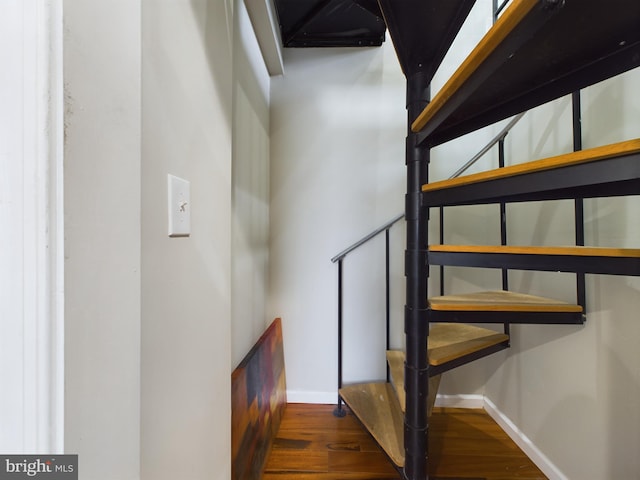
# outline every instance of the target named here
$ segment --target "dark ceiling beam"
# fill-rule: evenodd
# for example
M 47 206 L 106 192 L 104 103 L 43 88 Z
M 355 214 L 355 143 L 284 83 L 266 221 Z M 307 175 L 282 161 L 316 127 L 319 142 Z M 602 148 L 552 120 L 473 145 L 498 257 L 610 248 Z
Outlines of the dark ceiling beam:
M 283 35 L 283 43 L 285 47 L 289 45 L 292 40 L 318 15 L 334 0 L 321 0 L 311 9 L 294 25 Z

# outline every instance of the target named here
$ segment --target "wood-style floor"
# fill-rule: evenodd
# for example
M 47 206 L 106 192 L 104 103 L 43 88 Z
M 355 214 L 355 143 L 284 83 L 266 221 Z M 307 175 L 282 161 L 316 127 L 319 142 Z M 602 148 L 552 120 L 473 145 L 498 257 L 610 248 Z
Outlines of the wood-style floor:
M 342 419 L 332 416 L 334 406 L 324 405 L 288 404 L 281 425 L 265 467 L 263 480 L 399 480 L 400 475 L 379 447 L 351 413 Z M 524 454 L 484 410 L 436 408 L 430 420 L 430 454 L 429 471 L 430 479 L 489 480 L 543 480 L 547 478 Z

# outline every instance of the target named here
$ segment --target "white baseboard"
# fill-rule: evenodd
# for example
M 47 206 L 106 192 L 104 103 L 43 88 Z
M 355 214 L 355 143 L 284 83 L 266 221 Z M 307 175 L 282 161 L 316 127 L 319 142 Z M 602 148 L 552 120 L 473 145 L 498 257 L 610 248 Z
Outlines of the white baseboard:
M 463 408 L 484 408 L 484 396 L 479 394 L 455 395 L 440 395 L 440 394 L 436 396 L 435 407 Z
M 536 446 L 504 413 L 500 411 L 496 405 L 489 399 L 484 397 L 484 409 L 500 426 L 510 437 L 550 480 L 569 480 Z
M 302 391 L 291 390 L 287 390 L 287 402 L 290 403 L 324 404 L 337 404 L 338 400 L 337 392 Z
M 435 406 L 439 407 L 462 408 L 484 408 L 485 410 L 518 446 L 538 467 L 550 480 L 569 480 L 558 467 L 554 465 L 526 435 L 502 412 L 498 408 L 490 399 L 478 394 L 476 395 L 437 395 Z

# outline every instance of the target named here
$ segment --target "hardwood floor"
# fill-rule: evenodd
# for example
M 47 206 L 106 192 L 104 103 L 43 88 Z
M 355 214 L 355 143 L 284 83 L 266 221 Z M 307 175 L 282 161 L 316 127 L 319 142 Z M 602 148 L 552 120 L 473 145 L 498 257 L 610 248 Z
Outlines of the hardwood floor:
M 289 404 L 286 409 L 281 426 L 266 464 L 263 480 L 398 480 L 400 475 L 379 447 L 351 413 L 341 419 L 332 416 L 333 406 L 327 405 Z M 543 480 L 547 478 L 524 454 L 490 417 L 482 410 L 435 408 L 430 421 L 430 479 L 489 480 Z

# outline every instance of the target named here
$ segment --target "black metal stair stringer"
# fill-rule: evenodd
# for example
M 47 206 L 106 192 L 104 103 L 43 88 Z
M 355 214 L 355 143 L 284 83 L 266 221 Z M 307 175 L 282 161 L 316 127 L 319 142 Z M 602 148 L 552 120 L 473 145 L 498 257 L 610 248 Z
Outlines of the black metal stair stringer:
M 429 263 L 438 265 L 459 266 L 489 268 L 504 268 L 521 270 L 580 273 L 591 274 L 637 276 L 640 271 L 640 257 L 629 257 L 583 256 L 551 254 L 546 255 L 536 254 L 494 253 L 463 252 L 429 252 Z
M 485 311 L 442 311 L 432 310 L 430 313 L 430 322 L 435 323 L 465 323 L 488 324 L 526 324 L 549 325 L 580 325 L 584 323 L 585 319 L 583 312 L 549 312 L 539 311 L 531 312 Z

